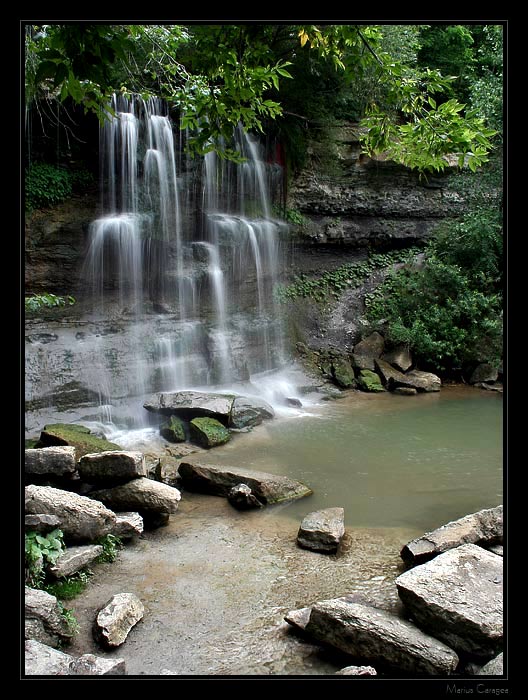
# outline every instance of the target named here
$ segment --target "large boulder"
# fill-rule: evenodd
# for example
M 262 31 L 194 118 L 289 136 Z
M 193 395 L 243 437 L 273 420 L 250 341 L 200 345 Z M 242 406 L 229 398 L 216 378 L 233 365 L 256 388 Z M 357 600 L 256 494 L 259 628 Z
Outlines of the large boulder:
M 229 427 L 240 429 L 248 427 L 252 427 L 259 424 L 265 419 L 270 419 L 274 417 L 275 413 L 271 405 L 260 399 L 239 396 L 234 399 L 229 419 Z
M 91 498 L 103 503 L 114 511 L 132 511 L 162 513 L 175 513 L 182 495 L 178 489 L 145 477 L 140 477 L 122 485 L 107 489 L 95 491 L 90 493 Z
M 149 398 L 143 407 L 148 411 L 168 415 L 176 415 L 188 421 L 193 418 L 206 416 L 215 418 L 227 426 L 235 397 L 231 394 L 210 393 L 195 391 L 178 391 L 180 392 L 160 393 Z
M 422 629 L 448 644 L 458 652 L 476 660 L 489 658 L 501 651 L 503 636 L 503 559 L 473 544 L 465 544 L 437 556 L 431 561 L 405 572 L 395 580 L 400 598 L 415 621 Z
M 412 365 L 412 359 L 408 345 L 399 345 L 390 351 L 384 353 L 381 357 L 382 360 L 389 363 L 402 372 L 409 370 Z
M 305 516 L 300 526 L 297 537 L 297 544 L 303 548 L 319 552 L 330 553 L 335 553 L 338 548 L 345 531 L 344 520 L 344 509 L 340 507 L 334 507 L 312 512 Z
M 286 477 L 237 467 L 212 465 L 195 462 L 186 462 L 182 461 L 179 468 L 179 472 L 183 485 L 191 491 L 198 491 L 226 497 L 231 489 L 241 483 L 246 484 L 258 500 L 265 504 L 271 504 L 303 497 L 312 493 L 311 489 L 301 483 Z
M 361 369 L 358 376 L 357 381 L 360 388 L 365 391 L 370 392 L 384 392 L 385 390 L 382 384 L 379 376 L 374 372 L 368 369 Z
M 92 564 L 103 552 L 103 547 L 100 545 L 81 545 L 67 548 L 63 553 L 48 570 L 51 576 L 55 578 L 60 578 L 65 576 L 69 576 Z
M 415 675 L 449 675 L 456 669 L 459 659 L 455 652 L 437 639 L 426 634 L 412 624 L 384 610 L 357 603 L 348 603 L 337 599 L 316 603 L 312 608 L 309 621 L 304 631 L 315 639 L 361 660 Z
M 67 445 L 75 447 L 77 460 L 86 454 L 111 450 L 121 450 L 120 446 L 105 439 L 97 436 L 91 433 L 90 429 L 84 426 L 75 424 L 50 424 L 45 426 L 40 435 L 38 447 L 56 446 Z
M 57 647 L 62 643 L 70 641 L 72 632 L 65 617 L 61 614 L 62 610 L 58 603 L 57 598 L 42 590 L 35 589 L 25 586 L 25 639 L 34 639 L 49 646 Z
M 113 596 L 98 612 L 93 627 L 93 635 L 95 640 L 107 649 L 113 649 L 123 644 L 132 628 L 144 617 L 144 606 L 136 595 L 129 593 L 121 593 Z
M 504 674 L 503 659 L 503 653 L 501 653 L 483 666 L 476 675 L 482 675 L 501 676 Z
M 90 484 L 120 484 L 141 477 L 147 476 L 147 469 L 144 456 L 141 452 L 133 451 L 105 451 L 86 455 L 80 458 L 78 468 L 81 479 Z
M 335 381 L 340 387 L 347 389 L 355 386 L 356 382 L 355 379 L 354 370 L 350 362 L 344 359 L 339 359 L 332 362 L 332 374 Z
M 503 540 L 503 505 L 494 508 L 482 510 L 446 524 L 411 541 L 404 546 L 400 553 L 403 560 L 409 565 L 414 565 L 426 562 L 441 553 L 467 543 L 474 544 L 488 548 L 493 545 L 501 544 Z
M 190 429 L 191 439 L 196 442 L 202 447 L 207 449 L 224 444 L 231 439 L 231 434 L 226 427 L 216 419 L 207 417 L 195 418 L 190 421 Z
M 73 475 L 77 468 L 75 447 L 71 446 L 51 446 L 42 448 L 30 449 L 25 449 L 25 471 L 26 475 L 55 476 L 60 477 Z
M 74 658 L 70 655 L 51 647 L 50 646 L 35 639 L 27 639 L 25 642 L 25 652 L 24 656 L 25 670 L 25 675 L 52 676 L 63 676 L 70 675 L 70 668 Z
M 498 369 L 492 365 L 488 363 L 482 363 L 477 366 L 471 375 L 469 382 L 470 384 L 485 383 L 491 382 L 492 384 L 498 380 Z
M 363 339 L 354 346 L 353 352 L 354 356 L 361 356 L 373 358 L 379 358 L 384 350 L 384 338 L 376 331 Z
M 381 359 L 376 359 L 375 364 L 376 368 L 380 375 L 384 384 L 389 390 L 393 390 L 397 387 L 406 387 L 413 388 L 420 392 L 433 392 L 440 391 L 441 387 L 441 379 L 432 373 L 415 370 L 408 371 L 404 374 L 393 367 L 387 362 Z
M 177 416 L 171 415 L 168 422 L 165 423 L 160 426 L 160 435 L 169 442 L 174 443 L 184 442 L 186 438 L 185 430 L 183 421 Z
M 60 526 L 66 541 L 77 542 L 92 541 L 113 531 L 116 525 L 116 517 L 114 513 L 96 500 L 67 491 L 47 486 L 30 485 L 25 488 L 25 510 L 27 514 L 46 514 L 53 515 L 59 518 Z

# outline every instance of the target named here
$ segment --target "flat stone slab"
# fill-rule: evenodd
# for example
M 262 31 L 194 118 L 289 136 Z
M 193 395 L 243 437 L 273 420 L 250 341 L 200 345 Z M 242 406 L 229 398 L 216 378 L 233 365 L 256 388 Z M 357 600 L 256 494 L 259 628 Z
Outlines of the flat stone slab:
M 71 475 L 75 473 L 77 469 L 76 456 L 76 449 L 72 446 L 51 446 L 41 448 L 29 449 L 25 450 L 25 473 L 33 475 L 47 475 L 62 476 Z
M 54 565 L 49 567 L 48 572 L 55 578 L 59 578 L 63 576 L 68 576 L 92 564 L 103 552 L 103 547 L 99 545 L 76 546 L 68 547 L 64 553 L 57 559 Z
M 91 498 L 100 501 L 113 510 L 118 511 L 132 511 L 164 513 L 176 513 L 182 495 L 178 489 L 145 477 L 140 477 L 122 485 L 107 489 L 95 491 L 90 493 Z
M 78 468 L 81 479 L 90 484 L 110 483 L 114 484 L 123 483 L 139 477 L 147 477 L 147 469 L 143 453 L 136 451 L 119 451 L 114 450 L 88 454 L 80 458 Z
M 101 608 L 96 617 L 93 630 L 94 639 L 106 649 L 112 649 L 124 644 L 130 631 L 142 618 L 144 614 L 144 607 L 138 597 L 131 593 L 121 593 L 114 596 Z
M 440 391 L 441 387 L 441 381 L 439 377 L 431 373 L 421 371 L 416 369 L 403 373 L 394 368 L 387 362 L 381 359 L 375 359 L 375 365 L 377 370 L 382 378 L 384 384 L 389 390 L 393 390 L 397 387 L 403 387 L 412 388 L 422 392 L 433 392 Z
M 30 514 L 47 514 L 57 516 L 60 522 L 60 528 L 63 532 L 65 540 L 75 542 L 92 541 L 113 531 L 116 523 L 116 518 L 114 513 L 96 500 L 67 491 L 47 486 L 30 485 L 25 488 L 25 513 Z
M 258 471 L 228 466 L 218 466 L 194 462 L 181 462 L 179 472 L 183 485 L 190 490 L 227 497 L 230 490 L 241 483 L 246 484 L 258 500 L 265 504 L 271 504 L 303 497 L 311 494 L 312 490 L 303 484 L 287 477 Z
M 297 537 L 297 544 L 304 548 L 319 552 L 324 552 L 331 553 L 336 552 L 338 548 L 345 531 L 344 520 L 344 509 L 340 507 L 334 507 L 312 512 L 305 516 L 300 526 Z
M 179 392 L 160 393 L 151 397 L 143 405 L 147 411 L 168 415 L 174 414 L 188 420 L 197 417 L 208 416 L 219 419 L 226 425 L 236 396 L 231 394 L 212 393 L 193 391 L 181 391 Z
M 465 544 L 439 555 L 432 560 L 400 575 L 395 581 L 400 598 L 415 621 L 421 628 L 440 639 L 457 651 L 476 659 L 489 658 L 502 650 L 503 630 L 503 559 L 473 544 Z
M 437 639 L 426 634 L 409 622 L 383 610 L 356 603 L 348 603 L 337 599 L 318 603 L 313 606 L 305 631 L 316 640 L 330 645 L 363 661 L 392 668 L 415 675 L 450 675 L 457 667 L 459 660 L 455 652 Z
M 476 544 L 488 548 L 493 545 L 501 543 L 503 539 L 503 505 L 494 508 L 482 510 L 446 524 L 411 541 L 404 546 L 400 554 L 403 560 L 409 565 L 414 565 L 426 562 L 441 553 L 467 543 Z

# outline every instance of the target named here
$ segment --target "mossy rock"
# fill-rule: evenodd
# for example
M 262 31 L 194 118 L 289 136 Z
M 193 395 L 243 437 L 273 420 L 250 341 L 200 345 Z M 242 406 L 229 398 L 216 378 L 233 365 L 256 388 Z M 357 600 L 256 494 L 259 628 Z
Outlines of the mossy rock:
M 184 425 L 182 420 L 175 415 L 171 415 L 169 421 L 160 426 L 160 435 L 168 441 L 174 443 L 184 442 L 186 438 Z
M 196 418 L 190 421 L 190 428 L 191 438 L 200 445 L 206 448 L 210 448 L 224 444 L 230 440 L 231 436 L 229 430 L 222 425 L 218 420 L 206 417 Z
M 39 438 L 33 438 L 31 439 L 25 439 L 25 449 L 32 449 L 36 448 L 39 442 Z
M 356 382 L 353 368 L 349 362 L 344 360 L 333 361 L 332 367 L 333 371 L 332 373 L 336 383 L 343 388 L 351 388 L 355 386 Z
M 361 389 L 368 392 L 381 392 L 385 391 L 380 378 L 376 373 L 370 370 L 366 369 L 362 369 L 359 374 L 358 379 L 358 383 Z
M 90 430 L 85 426 L 74 424 L 54 424 L 46 425 L 40 435 L 40 439 L 38 443 L 38 447 L 65 445 L 75 446 L 76 450 L 76 459 L 78 460 L 86 454 L 94 453 L 112 450 L 122 450 L 121 446 L 92 434 Z

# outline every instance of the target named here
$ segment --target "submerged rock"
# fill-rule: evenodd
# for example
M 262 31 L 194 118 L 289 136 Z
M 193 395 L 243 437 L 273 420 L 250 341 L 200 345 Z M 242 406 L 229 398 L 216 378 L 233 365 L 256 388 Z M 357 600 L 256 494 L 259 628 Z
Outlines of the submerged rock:
M 235 467 L 205 464 L 196 462 L 181 462 L 179 472 L 183 485 L 190 490 L 208 493 L 226 497 L 231 489 L 241 483 L 246 484 L 258 500 L 265 504 L 271 504 L 303 497 L 312 493 L 311 489 L 301 483 L 284 476 Z
M 300 526 L 297 537 L 297 544 L 304 548 L 319 552 L 325 552 L 332 553 L 336 552 L 338 548 L 345 531 L 344 520 L 344 509 L 340 507 L 336 507 L 312 512 L 305 516 Z
M 228 491 L 227 498 L 229 503 L 239 510 L 245 510 L 264 507 L 263 505 L 252 493 L 251 489 L 246 484 L 240 483 Z
M 102 483 L 113 484 L 123 483 L 139 477 L 147 476 L 147 469 L 144 456 L 141 452 L 133 451 L 105 451 L 84 455 L 79 461 L 79 473 L 82 479 L 91 484 L 98 484 Z
M 64 446 L 54 446 L 25 450 L 25 473 L 30 475 L 63 476 L 70 476 L 76 472 L 77 468 L 75 447 L 63 445 Z
M 141 620 L 144 614 L 144 607 L 138 597 L 131 593 L 123 593 L 115 595 L 101 608 L 96 617 L 93 629 L 93 638 L 106 649 L 113 649 L 123 644 L 132 628 Z
M 93 563 L 103 552 L 103 547 L 99 545 L 69 546 L 64 553 L 56 560 L 55 564 L 49 567 L 49 572 L 54 578 L 58 578 L 71 575 L 76 572 Z
M 316 603 L 312 608 L 309 621 L 305 631 L 316 640 L 330 645 L 354 657 L 403 672 L 419 675 L 449 675 L 456 669 L 459 659 L 454 651 L 437 639 L 426 634 L 409 622 L 383 610 L 356 603 L 348 603 L 337 599 Z
M 413 395 L 413 396 L 417 394 L 417 389 L 410 387 L 403 387 L 399 386 L 394 389 L 394 394 L 410 396 Z
M 121 450 L 120 446 L 105 439 L 92 434 L 90 430 L 84 426 L 75 424 L 47 424 L 40 435 L 39 447 L 68 445 L 76 448 L 76 459 L 79 460 L 84 454 L 113 450 Z
M 153 396 L 143 405 L 146 410 L 167 415 L 176 415 L 186 420 L 206 416 L 214 418 L 227 425 L 235 397 L 231 394 L 212 393 L 193 391 L 181 391 L 179 392 L 161 393 Z
M 494 508 L 482 510 L 446 524 L 406 544 L 401 551 L 400 555 L 407 565 L 416 565 L 427 561 L 441 553 L 467 543 L 476 544 L 488 548 L 492 545 L 500 544 L 503 539 L 503 505 Z
M 503 635 L 503 563 L 501 558 L 473 544 L 465 544 L 437 556 L 433 560 L 401 574 L 395 581 L 400 598 L 416 623 L 424 630 L 440 639 L 457 651 L 476 659 L 490 657 L 501 651 Z
M 234 400 L 229 418 L 229 426 L 238 429 L 255 426 L 259 424 L 265 419 L 270 419 L 275 416 L 275 412 L 272 406 L 263 400 L 254 398 L 237 396 Z
M 361 389 L 368 392 L 383 392 L 386 390 L 381 383 L 380 377 L 374 372 L 368 369 L 361 369 L 359 373 L 358 380 L 358 384 Z
M 227 428 L 214 418 L 196 418 L 190 421 L 190 425 L 191 439 L 195 440 L 200 446 L 208 449 L 217 446 L 224 444 L 231 439 L 231 434 Z
M 100 501 L 117 512 L 124 511 L 131 511 L 165 513 L 175 513 L 182 495 L 178 489 L 145 477 L 140 477 L 125 484 L 108 489 L 91 492 L 91 498 Z
M 56 597 L 42 590 L 35 589 L 25 586 L 25 639 L 33 639 L 50 646 L 55 647 L 70 640 L 73 635 Z
M 47 514 L 55 516 L 60 520 L 59 525 L 66 541 L 79 542 L 92 541 L 113 531 L 116 525 L 116 517 L 114 513 L 96 500 L 70 492 L 47 486 L 30 485 L 25 488 L 25 509 L 27 514 Z
M 286 405 L 293 407 L 299 407 L 299 409 L 303 405 L 300 399 L 293 397 L 288 397 L 285 399 Z
M 171 415 L 169 421 L 160 426 L 160 435 L 169 442 L 174 443 L 184 442 L 186 438 L 184 425 L 181 419 L 174 415 Z

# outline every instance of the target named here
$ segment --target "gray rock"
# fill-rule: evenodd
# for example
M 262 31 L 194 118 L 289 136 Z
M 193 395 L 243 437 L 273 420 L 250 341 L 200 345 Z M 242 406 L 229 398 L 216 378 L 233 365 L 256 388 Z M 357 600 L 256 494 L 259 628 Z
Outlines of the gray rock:
M 92 541 L 113 531 L 116 524 L 115 514 L 100 503 L 90 498 L 66 491 L 47 486 L 30 485 L 25 488 L 25 509 L 27 514 L 39 514 L 44 513 L 57 516 L 60 521 L 60 528 L 63 532 L 65 540 L 75 542 Z
M 418 394 L 417 389 L 409 387 L 401 387 L 399 386 L 394 389 L 394 394 L 403 395 L 414 395 Z
M 35 531 L 41 534 L 46 534 L 57 528 L 60 524 L 60 520 L 57 516 L 46 514 L 33 514 L 31 515 L 25 515 L 25 531 Z
M 78 468 L 81 479 L 91 484 L 116 484 L 123 483 L 139 477 L 147 476 L 147 469 L 144 456 L 141 452 L 133 451 L 105 451 L 97 453 L 87 454 L 80 458 Z
M 351 355 L 351 363 L 353 367 L 360 370 L 364 370 L 375 371 L 374 357 L 370 356 L 353 353 Z
M 335 507 L 313 512 L 305 516 L 300 526 L 297 537 L 297 541 L 298 545 L 304 548 L 319 552 L 326 552 L 331 553 L 336 552 L 345 531 L 344 520 L 344 509 L 340 507 Z
M 365 605 L 334 600 L 328 600 L 314 605 L 305 631 L 318 641 L 323 642 L 357 658 L 414 675 L 449 675 L 456 669 L 459 660 L 457 654 L 443 643 L 424 633 L 408 621 L 403 620 L 388 612 Z
M 161 393 L 153 396 L 144 404 L 144 408 L 149 411 L 169 415 L 174 414 L 186 420 L 196 417 L 208 416 L 219 419 L 226 425 L 235 399 L 235 395 L 192 391 L 181 391 L 179 392 Z
M 431 373 L 415 370 L 404 373 L 397 370 L 384 360 L 376 358 L 375 363 L 377 370 L 382 378 L 384 384 L 389 390 L 393 390 L 397 387 L 407 387 L 416 389 L 417 391 L 430 392 L 440 391 L 441 386 L 441 382 L 440 378 Z
M 302 403 L 298 398 L 292 397 L 288 397 L 284 400 L 286 401 L 286 405 L 293 407 L 302 407 Z
M 503 557 L 503 545 L 501 544 L 496 544 L 498 545 L 493 545 L 486 547 L 488 550 L 499 556 Z
M 184 442 L 186 439 L 185 428 L 182 420 L 175 415 L 171 415 L 168 422 L 161 425 L 160 428 L 160 435 L 169 442 L 174 443 Z
M 143 518 L 138 512 L 118 512 L 116 515 L 116 526 L 112 534 L 122 539 L 127 540 L 142 534 L 144 527 Z
M 500 676 L 504 675 L 503 660 L 503 654 L 502 651 L 499 655 L 484 665 L 476 675 L 483 675 Z
M 99 545 L 76 546 L 68 547 L 64 553 L 56 560 L 55 564 L 48 568 L 49 574 L 55 578 L 59 578 L 64 576 L 68 576 L 92 564 L 103 552 L 103 547 Z
M 232 487 L 244 482 L 259 501 L 265 504 L 271 504 L 303 497 L 312 493 L 311 489 L 301 483 L 286 477 L 242 468 L 226 466 L 217 466 L 195 462 L 186 462 L 182 461 L 179 468 L 179 472 L 183 485 L 190 490 L 226 496 Z
M 364 356 L 372 358 L 379 358 L 383 352 L 384 348 L 384 338 L 378 332 L 374 332 L 355 345 L 353 351 L 354 356 Z
M 74 660 L 72 656 L 49 646 L 34 639 L 27 639 L 25 642 L 25 675 L 64 676 L 70 674 L 70 666 Z
M 486 383 L 495 383 L 498 379 L 498 369 L 492 365 L 488 363 L 482 363 L 476 367 L 471 376 L 469 380 L 469 384 Z
M 77 468 L 75 447 L 69 446 L 52 446 L 43 448 L 29 449 L 25 450 L 25 474 L 37 475 L 70 476 L 75 473 Z
M 229 420 L 229 426 L 238 429 L 255 426 L 259 424 L 265 419 L 270 419 L 275 416 L 275 412 L 272 406 L 266 402 L 260 399 L 245 397 L 236 397 L 233 402 Z
M 92 498 L 103 503 L 117 512 L 131 510 L 142 512 L 169 513 L 175 513 L 182 495 L 178 489 L 144 477 L 140 477 L 125 484 L 108 489 L 95 491 L 90 494 Z
M 376 670 L 371 666 L 348 666 L 338 671 L 337 671 L 335 675 L 343 675 L 366 676 L 377 676 Z
M 245 510 L 263 507 L 263 504 L 253 495 L 248 485 L 242 483 L 235 486 L 228 492 L 227 497 L 229 503 L 239 510 Z
M 138 597 L 131 593 L 122 593 L 114 595 L 99 611 L 94 624 L 93 633 L 95 640 L 105 648 L 110 649 L 116 648 L 124 643 L 131 629 L 144 617 L 144 607 Z
M 411 541 L 404 546 L 400 554 L 403 560 L 409 565 L 416 565 L 429 560 L 441 553 L 467 543 L 475 544 L 486 547 L 500 543 L 503 539 L 503 505 L 494 508 L 482 510 L 446 524 L 431 532 L 426 533 L 421 537 Z
M 124 659 L 120 658 L 108 658 L 98 657 L 92 654 L 84 654 L 71 662 L 70 669 L 70 675 L 111 676 L 122 675 L 126 675 L 126 663 Z
M 432 560 L 400 575 L 395 581 L 400 598 L 418 626 L 472 659 L 488 658 L 501 651 L 503 635 L 503 575 L 501 558 L 473 544 L 465 544 L 439 555 Z
M 61 608 L 58 603 L 57 598 L 44 591 L 30 588 L 25 586 L 25 638 L 36 640 L 50 646 L 57 647 L 60 643 L 70 641 L 72 633 L 66 620 L 61 613 Z
M 406 372 L 412 365 L 412 358 L 408 346 L 404 345 L 400 345 L 390 351 L 385 353 L 380 358 L 402 372 Z
M 311 606 L 298 609 L 292 610 L 287 613 L 284 618 L 285 621 L 292 626 L 303 631 L 304 631 L 309 621 L 312 608 Z

